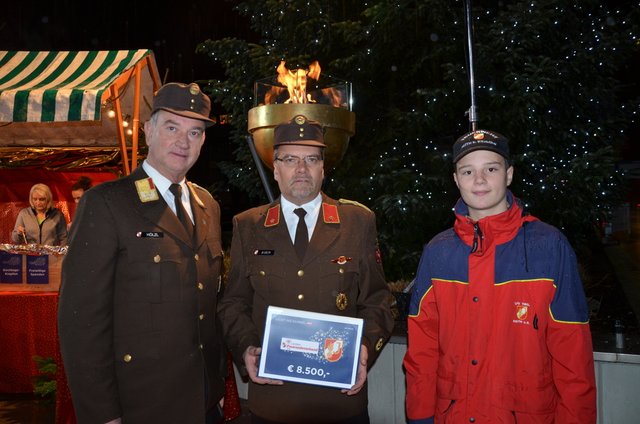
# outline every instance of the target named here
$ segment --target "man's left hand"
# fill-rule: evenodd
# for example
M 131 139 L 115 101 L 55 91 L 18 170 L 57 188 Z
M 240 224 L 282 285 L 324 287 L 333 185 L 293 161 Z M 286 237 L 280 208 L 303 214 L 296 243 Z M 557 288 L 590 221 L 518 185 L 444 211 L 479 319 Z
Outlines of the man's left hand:
M 345 393 L 350 396 L 359 393 L 364 385 L 367 378 L 367 371 L 368 351 L 366 345 L 361 345 L 357 375 L 356 381 L 354 385 L 349 389 L 341 389 L 342 393 Z

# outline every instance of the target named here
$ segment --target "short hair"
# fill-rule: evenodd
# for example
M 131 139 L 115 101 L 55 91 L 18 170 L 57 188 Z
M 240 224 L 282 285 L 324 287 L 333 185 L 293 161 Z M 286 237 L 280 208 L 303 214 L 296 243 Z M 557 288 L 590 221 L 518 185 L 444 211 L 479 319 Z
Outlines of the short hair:
M 73 191 L 81 189 L 85 191 L 92 187 L 92 181 L 89 177 L 85 176 L 80 176 L 76 182 L 72 185 L 71 190 Z
M 41 183 L 37 183 L 31 187 L 29 195 L 29 203 L 31 207 L 35 209 L 35 207 L 32 199 L 34 192 L 38 191 L 44 194 L 47 202 L 46 207 L 47 210 L 52 207 L 52 193 L 50 189 L 47 185 Z

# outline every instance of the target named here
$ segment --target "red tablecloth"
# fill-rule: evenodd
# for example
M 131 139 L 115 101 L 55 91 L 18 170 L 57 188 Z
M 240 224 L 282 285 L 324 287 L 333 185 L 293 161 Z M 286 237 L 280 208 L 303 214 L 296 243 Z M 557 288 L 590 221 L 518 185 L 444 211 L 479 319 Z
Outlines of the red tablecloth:
M 57 292 L 0 292 L 0 393 L 33 393 L 33 377 L 39 373 L 32 356 L 53 357 L 58 365 L 56 407 L 56 424 L 75 424 L 76 420 L 72 405 L 70 393 L 67 385 L 59 349 L 57 329 Z M 230 420 L 238 416 L 240 412 L 239 399 L 232 368 L 229 361 L 230 376 L 226 380 L 225 409 L 226 420 Z
M 56 319 L 57 301 L 57 292 L 36 293 L 32 292 L 0 292 L 0 393 L 28 393 L 33 392 L 33 377 L 38 374 L 36 364 L 33 359 L 34 355 L 45 357 L 56 357 L 59 351 L 58 344 Z

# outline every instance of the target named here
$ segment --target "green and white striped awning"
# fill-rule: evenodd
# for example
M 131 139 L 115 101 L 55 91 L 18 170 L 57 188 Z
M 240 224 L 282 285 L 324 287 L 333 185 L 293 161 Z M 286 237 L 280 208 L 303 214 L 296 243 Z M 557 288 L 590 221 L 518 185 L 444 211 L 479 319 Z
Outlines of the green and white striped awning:
M 54 122 L 97 121 L 101 120 L 101 105 L 103 94 L 118 77 L 146 56 L 151 54 L 151 50 L 133 50 L 129 51 L 74 51 L 54 52 L 0 51 L 0 122 Z

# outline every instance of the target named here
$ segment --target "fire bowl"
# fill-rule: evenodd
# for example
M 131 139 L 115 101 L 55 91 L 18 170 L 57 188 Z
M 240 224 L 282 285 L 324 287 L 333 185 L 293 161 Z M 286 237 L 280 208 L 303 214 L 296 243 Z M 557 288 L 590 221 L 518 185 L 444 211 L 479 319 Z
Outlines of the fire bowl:
M 248 117 L 248 129 L 253 138 L 254 144 L 262 162 L 269 168 L 273 170 L 273 155 L 274 127 L 279 124 L 291 120 L 295 116 L 301 114 L 312 120 L 319 122 L 324 127 L 324 140 L 327 147 L 325 151 L 325 172 L 331 171 L 341 161 L 348 146 L 350 137 L 355 134 L 355 114 L 347 109 L 323 104 L 315 104 L 311 103 L 301 104 L 286 103 L 288 104 L 270 104 L 258 106 L 249 110 Z

